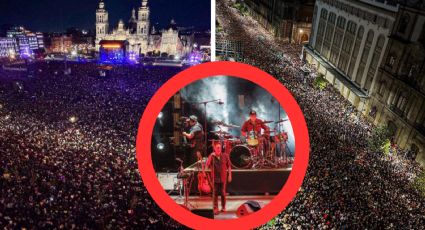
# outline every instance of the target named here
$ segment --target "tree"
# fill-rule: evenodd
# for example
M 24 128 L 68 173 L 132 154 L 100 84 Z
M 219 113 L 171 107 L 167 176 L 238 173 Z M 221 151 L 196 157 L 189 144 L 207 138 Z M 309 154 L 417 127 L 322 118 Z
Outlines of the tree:
M 425 171 L 422 171 L 421 174 L 416 177 L 413 183 L 413 187 L 416 189 L 425 197 Z
M 390 139 L 389 141 L 390 135 L 387 126 L 383 125 L 384 126 L 375 127 L 377 128 L 373 129 L 371 137 L 368 140 L 368 144 L 370 149 L 374 152 L 378 152 L 383 153 L 388 155 L 391 145 Z
M 316 89 L 320 89 L 321 90 L 325 89 L 328 83 L 326 79 L 325 79 L 323 74 L 322 73 L 318 73 L 313 83 L 313 85 Z

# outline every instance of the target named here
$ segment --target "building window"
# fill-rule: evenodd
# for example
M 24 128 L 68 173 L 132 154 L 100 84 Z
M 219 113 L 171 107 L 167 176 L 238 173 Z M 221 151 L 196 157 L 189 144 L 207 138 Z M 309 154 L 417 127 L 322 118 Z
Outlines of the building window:
M 390 54 L 390 57 L 388 58 L 387 65 L 388 66 L 392 68 L 394 66 L 396 58 L 395 54 Z
M 365 29 L 361 26 L 358 31 L 357 38 L 358 39 L 361 41 L 363 37 L 364 30 Z
M 366 41 L 360 61 L 359 69 L 357 73 L 356 80 L 355 80 L 358 85 L 361 85 L 361 83 L 363 76 L 365 68 L 369 55 L 369 54 L 374 36 L 374 34 L 373 30 L 369 30 L 368 34 L 367 35 Z
M 410 18 L 409 14 L 406 13 L 401 16 L 398 28 L 398 33 L 403 34 L 405 33 L 410 20 Z
M 337 27 L 341 29 L 345 29 L 345 25 L 346 19 L 340 16 L 339 15 L 337 22 Z
M 381 54 L 381 52 L 383 49 L 385 41 L 385 39 L 384 35 L 380 35 L 378 38 L 377 45 L 376 43 L 375 51 L 373 55 L 371 65 L 370 63 L 370 68 L 371 76 L 374 76 L 375 72 L 375 71 L 378 67 L 379 61 Z
M 418 40 L 424 47 L 425 45 L 425 22 L 422 27 L 422 30 L 420 36 Z
M 353 35 L 355 34 L 356 30 L 356 26 L 357 26 L 353 21 L 349 21 L 347 25 L 347 32 L 348 32 Z
M 417 66 L 416 64 L 413 64 L 410 68 L 408 72 L 408 77 L 410 78 L 414 76 L 415 74 L 416 76 Z
M 382 97 L 384 95 L 386 84 L 386 82 L 381 82 L 379 86 L 378 92 Z
M 320 18 L 321 16 L 321 18 L 326 20 L 327 19 L 327 15 L 328 11 L 326 9 L 322 9 L 321 12 Z
M 369 114 L 372 118 L 375 118 L 376 116 L 377 110 L 376 106 L 373 106 L 370 111 Z
M 332 12 L 329 14 L 329 17 L 328 22 L 332 24 L 335 24 L 336 14 Z
M 399 109 L 399 110 L 404 112 L 406 108 L 407 102 L 407 98 L 404 94 L 400 93 L 400 94 L 397 101 L 396 100 L 396 104 L 395 104 L 397 109 Z

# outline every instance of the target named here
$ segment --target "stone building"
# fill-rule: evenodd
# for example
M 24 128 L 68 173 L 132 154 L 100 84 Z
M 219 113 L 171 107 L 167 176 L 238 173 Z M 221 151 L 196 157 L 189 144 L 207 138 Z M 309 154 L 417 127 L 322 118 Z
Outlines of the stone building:
M 110 30 L 109 25 L 109 16 L 108 12 L 105 7 L 105 4 L 103 0 L 101 0 L 98 8 L 96 12 L 96 50 L 99 51 L 100 45 L 99 45 L 102 40 L 108 40 L 115 41 L 119 40 L 128 42 L 127 51 L 131 53 L 138 54 L 144 54 L 148 52 L 148 46 L 149 28 L 150 24 L 149 19 L 150 10 L 148 6 L 148 0 L 142 0 L 141 6 L 138 10 L 138 16 L 136 20 L 135 10 L 133 8 L 128 28 L 126 28 L 122 20 L 119 21 L 117 28 Z
M 400 5 L 396 20 L 391 32 L 381 66 L 378 71 L 375 88 L 371 95 L 369 110 L 366 111 L 370 119 L 376 124 L 383 124 L 387 125 L 396 143 L 403 148 L 410 150 L 410 156 L 425 165 L 425 53 L 425 9 L 424 5 Z
M 384 124 L 388 126 L 393 138 L 393 142 L 403 148 L 412 150 L 412 156 L 424 164 L 425 147 L 423 133 L 425 110 L 423 102 L 424 77 L 419 74 L 423 65 L 418 64 L 424 59 L 418 58 L 423 49 L 420 42 L 425 19 L 420 13 L 414 11 L 414 7 L 401 6 L 394 1 L 370 0 L 317 0 L 313 17 L 312 34 L 308 45 L 304 47 L 305 56 L 308 63 L 315 65 L 330 83 L 363 114 L 376 124 Z M 415 84 L 420 81 L 421 86 Z
M 183 57 L 192 51 L 193 39 L 193 34 L 189 35 L 182 34 L 173 19 L 169 27 L 163 30 L 157 31 L 154 28 L 150 29 L 150 10 L 147 0 L 143 0 L 136 18 L 136 10 L 133 8 L 131 16 L 127 24 L 122 20 L 119 21 L 118 26 L 114 29 L 110 30 L 109 23 L 109 15 L 103 0 L 101 0 L 98 8 L 96 12 L 96 51 L 99 51 L 101 42 L 104 41 L 121 41 L 128 45 L 125 50 L 133 55 L 144 55 L 157 52 L 175 56 Z

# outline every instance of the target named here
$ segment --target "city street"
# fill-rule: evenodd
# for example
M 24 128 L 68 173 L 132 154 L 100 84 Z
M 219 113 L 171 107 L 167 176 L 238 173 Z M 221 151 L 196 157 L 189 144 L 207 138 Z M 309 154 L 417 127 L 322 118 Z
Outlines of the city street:
M 421 195 L 410 186 L 413 179 L 420 171 L 418 164 L 403 158 L 400 150 L 398 156 L 385 157 L 368 149 L 367 140 L 373 128 L 363 117 L 357 116 L 358 112 L 330 85 L 324 91 L 313 87 L 314 71 L 310 75 L 305 75 L 301 68 L 303 64 L 300 60 L 301 46 L 285 44 L 275 41 L 272 35 L 251 18 L 242 14 L 226 0 L 217 0 L 217 20 L 223 32 L 217 35 L 217 39 L 224 39 L 241 42 L 245 62 L 268 72 L 280 80 L 293 94 L 298 101 L 305 115 L 310 134 L 311 150 L 308 172 L 301 189 L 294 200 L 278 217 L 271 221 L 264 228 L 268 229 L 293 228 L 310 228 L 314 226 L 321 228 L 351 228 L 355 229 L 370 228 L 374 229 L 387 227 L 399 229 L 404 228 L 414 228 L 425 224 L 425 201 Z M 287 55 L 288 59 L 282 58 L 283 54 Z

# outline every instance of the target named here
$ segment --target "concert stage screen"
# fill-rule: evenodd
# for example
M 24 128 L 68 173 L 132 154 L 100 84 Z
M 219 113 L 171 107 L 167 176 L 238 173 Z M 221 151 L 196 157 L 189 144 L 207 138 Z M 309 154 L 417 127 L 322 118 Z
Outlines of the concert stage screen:
M 124 41 L 101 41 L 100 44 L 99 55 L 99 59 L 101 63 L 112 63 L 110 64 L 118 63 L 118 64 L 127 62 L 126 61 L 126 44 L 128 44 Z

